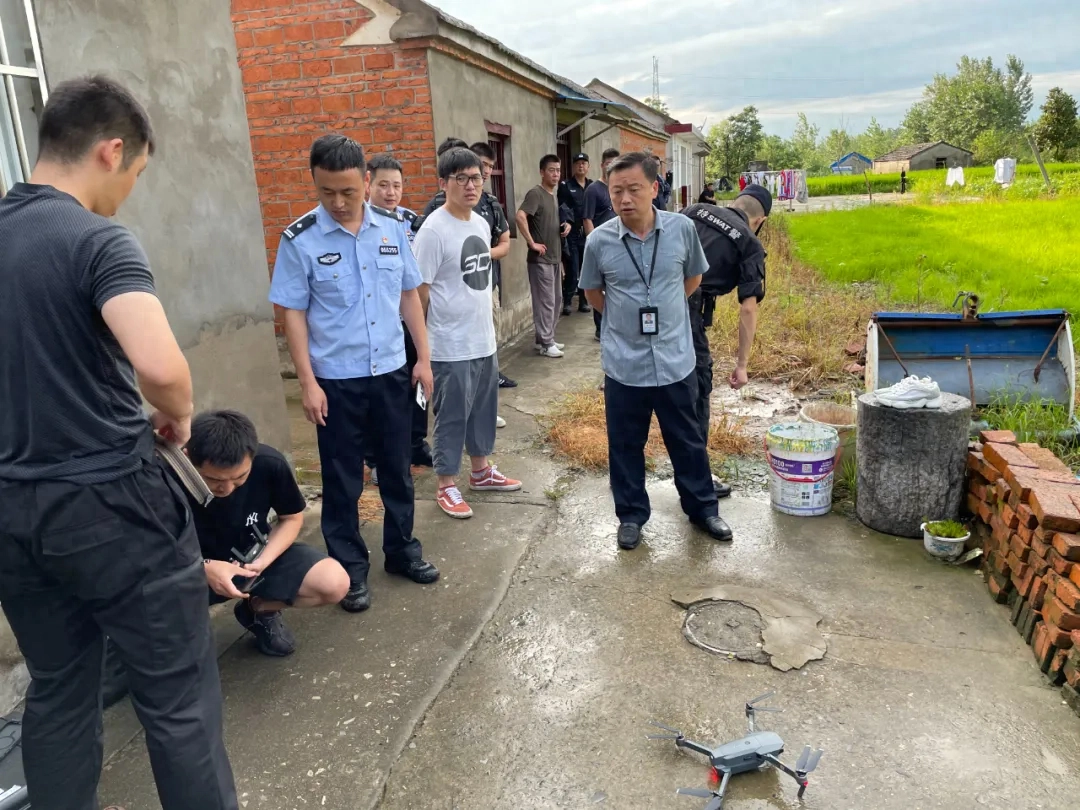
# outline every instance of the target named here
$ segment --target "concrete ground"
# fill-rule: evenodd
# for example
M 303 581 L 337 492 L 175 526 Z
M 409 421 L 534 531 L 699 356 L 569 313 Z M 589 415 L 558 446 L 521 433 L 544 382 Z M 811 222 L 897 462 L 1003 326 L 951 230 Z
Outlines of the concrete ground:
M 802 806 L 821 809 L 1060 808 L 1080 792 L 1080 721 L 1043 680 L 1029 651 L 974 571 L 928 560 L 918 542 L 880 536 L 839 515 L 805 520 L 776 514 L 762 496 L 736 496 L 720 509 L 737 534 L 732 546 L 718 545 L 689 528 L 670 481 L 650 481 L 653 512 L 641 549 L 617 552 L 610 494 L 604 477 L 571 477 L 537 445 L 534 418 L 558 392 L 600 380 L 591 320 L 575 314 L 560 325 L 568 358 L 512 357 L 507 370 L 522 386 L 504 394 L 498 463 L 527 484 L 524 493 L 476 501 L 473 520 L 454 523 L 437 512 L 430 475 L 418 482 L 417 533 L 445 578 L 427 589 L 372 573 L 373 608 L 358 617 L 333 609 L 288 614 L 300 647 L 289 660 L 269 660 L 255 652 L 226 613 L 219 616 L 228 745 L 245 809 L 283 810 L 318 807 L 402 810 L 619 807 L 693 809 L 704 802 L 675 796 L 677 786 L 704 787 L 708 770 L 700 759 L 645 737 L 650 719 L 664 722 L 708 743 L 738 737 L 745 731 L 742 702 L 772 689 L 781 714 L 760 714 L 760 725 L 784 736 L 791 764 L 805 742 L 826 749 Z M 828 648 L 825 658 L 788 673 L 710 655 L 681 638 L 682 611 L 669 598 L 678 589 L 716 584 L 748 585 L 803 602 L 821 615 Z M 143 744 L 126 703 L 106 718 L 110 758 L 102 782 L 101 799 L 135 810 L 158 808 Z M 768 770 L 734 779 L 727 808 L 742 810 L 798 807 L 794 782 Z

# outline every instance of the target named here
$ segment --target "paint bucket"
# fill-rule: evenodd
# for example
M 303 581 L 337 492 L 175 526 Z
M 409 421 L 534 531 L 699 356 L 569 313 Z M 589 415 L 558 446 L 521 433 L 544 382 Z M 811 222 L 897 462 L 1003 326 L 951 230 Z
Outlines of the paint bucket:
M 839 437 L 841 452 L 836 463 L 842 467 L 849 461 L 854 462 L 856 455 L 856 426 L 857 412 L 855 408 L 830 402 L 811 402 L 804 405 L 799 412 L 799 421 L 808 423 L 828 425 L 836 429 Z
M 839 445 L 839 436 L 836 429 L 828 425 L 798 422 L 771 426 L 765 437 L 767 456 L 770 466 L 770 494 L 773 508 L 783 513 L 800 516 L 819 516 L 831 511 L 835 462 Z

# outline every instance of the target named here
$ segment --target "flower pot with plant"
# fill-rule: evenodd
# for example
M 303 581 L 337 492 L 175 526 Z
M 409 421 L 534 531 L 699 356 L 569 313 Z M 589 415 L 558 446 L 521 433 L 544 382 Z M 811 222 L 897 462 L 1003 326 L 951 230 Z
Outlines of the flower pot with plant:
M 926 522 L 921 525 L 924 536 L 924 548 L 930 554 L 941 559 L 951 560 L 957 558 L 963 553 L 966 542 L 970 536 L 970 532 L 963 524 L 953 520 Z

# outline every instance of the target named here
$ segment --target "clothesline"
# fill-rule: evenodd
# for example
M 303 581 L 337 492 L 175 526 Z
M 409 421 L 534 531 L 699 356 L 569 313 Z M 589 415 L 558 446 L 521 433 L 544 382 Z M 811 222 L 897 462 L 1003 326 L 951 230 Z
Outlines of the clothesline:
M 740 175 L 739 182 L 740 191 L 753 182 L 768 189 L 776 200 L 794 200 L 805 204 L 808 200 L 808 193 L 806 179 L 806 174 L 804 170 L 782 170 L 778 171 L 761 171 L 745 172 Z

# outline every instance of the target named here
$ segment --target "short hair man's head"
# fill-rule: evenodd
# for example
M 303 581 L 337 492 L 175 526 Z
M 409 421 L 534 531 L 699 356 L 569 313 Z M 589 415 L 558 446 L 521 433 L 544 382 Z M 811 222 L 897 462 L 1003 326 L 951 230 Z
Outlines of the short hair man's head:
M 480 141 L 473 144 L 469 147 L 481 160 L 483 174 L 485 183 L 489 180 L 492 173 L 496 165 L 496 156 L 494 151 L 488 143 Z
M 706 188 L 710 190 L 714 190 L 714 182 L 709 180 L 706 184 Z
M 613 208 L 625 222 L 639 222 L 646 217 L 656 195 L 658 186 L 657 181 L 659 165 L 654 157 L 643 152 L 632 152 L 620 156 L 610 165 L 608 179 L 609 193 Z
M 435 157 L 440 158 L 448 151 L 455 148 L 460 148 L 469 149 L 468 144 L 462 139 L 454 137 L 449 137 L 442 142 L 437 148 Z
M 736 198 L 732 203 L 732 207 L 742 211 L 746 214 L 749 225 L 756 235 L 759 231 L 771 212 L 772 202 L 772 196 L 768 189 L 758 184 L 749 184 Z
M 441 188 L 446 192 L 447 204 L 457 209 L 458 213 L 472 210 L 479 201 L 484 182 L 483 170 L 480 157 L 473 151 L 465 147 L 456 147 L 445 152 L 438 160 L 438 171 Z
M 341 134 L 328 134 L 319 138 L 313 143 L 310 154 L 310 166 L 317 193 L 321 204 L 337 222 L 344 224 L 355 224 L 362 216 L 364 200 L 367 192 L 368 178 L 364 153 L 359 143 Z
M 48 165 L 52 171 L 80 174 L 86 187 L 87 205 L 96 213 L 109 217 L 113 216 L 134 188 L 136 180 L 155 151 L 155 141 L 150 119 L 144 108 L 125 87 L 103 76 L 97 75 L 63 82 L 54 87 L 42 113 L 39 129 L 39 165 Z
M 561 177 L 561 162 L 559 157 L 554 154 L 547 154 L 541 159 L 539 164 L 541 175 L 541 182 L 547 188 L 552 189 L 557 186 Z
M 403 171 L 402 164 L 388 152 L 383 152 L 368 159 L 367 168 L 369 175 L 369 195 L 371 202 L 375 205 L 388 210 L 394 210 L 400 205 L 403 189 Z
M 590 166 L 589 156 L 585 153 L 581 152 L 575 155 L 572 162 L 572 168 L 573 176 L 581 180 L 587 177 Z
M 612 163 L 621 155 L 619 149 L 609 148 L 602 153 L 602 170 L 605 176 L 606 176 Z
M 259 444 L 256 429 L 251 420 L 243 414 L 232 410 L 217 410 L 200 413 L 192 422 L 191 436 L 185 448 L 186 454 L 216 498 L 226 498 L 247 481 Z

